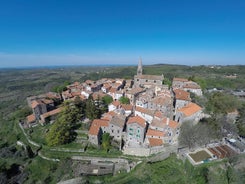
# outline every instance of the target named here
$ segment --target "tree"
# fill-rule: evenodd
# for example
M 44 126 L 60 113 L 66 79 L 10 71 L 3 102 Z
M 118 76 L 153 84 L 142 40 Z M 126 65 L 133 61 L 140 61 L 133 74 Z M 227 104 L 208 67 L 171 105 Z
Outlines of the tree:
M 102 136 L 102 148 L 108 152 L 110 148 L 111 145 L 110 140 L 111 142 L 110 134 L 108 133 L 104 133 Z
M 122 98 L 121 96 L 119 100 L 121 104 L 130 104 L 130 102 L 129 98 L 122 96 Z
M 243 103 L 239 109 L 238 108 L 239 114 L 236 124 L 238 129 L 238 133 L 241 137 L 245 137 L 245 103 Z
M 215 114 L 226 114 L 229 112 L 231 112 L 240 107 L 240 103 L 237 99 L 236 97 L 226 94 L 220 92 L 216 92 L 214 93 L 213 93 L 208 97 L 207 108 L 206 107 L 207 111 L 208 111 Z
M 81 115 L 77 106 L 75 106 L 73 102 L 71 102 L 67 101 L 63 103 L 63 108 L 61 112 L 58 116 L 54 123 L 51 127 L 46 137 L 46 140 L 49 146 L 59 145 L 68 143 L 74 140 L 76 135 L 76 134 L 74 130 L 76 127 L 76 122 L 80 120 L 81 119 Z
M 110 105 L 108 104 L 112 103 L 113 99 L 111 96 L 107 95 L 103 97 L 102 96 L 102 100 L 106 105 Z
M 215 138 L 215 136 L 214 132 L 210 126 L 209 127 L 207 123 L 199 123 L 195 125 L 194 125 L 190 122 L 184 122 L 181 127 L 180 133 L 179 140 L 180 145 L 189 147 L 189 149 L 193 148 L 196 146 L 202 146 L 209 143 L 210 141 L 211 140 Z
M 85 111 L 86 117 L 90 119 L 91 120 L 97 119 L 100 118 L 102 113 L 101 114 L 101 109 L 99 107 L 99 101 L 97 102 L 94 101 L 91 96 L 90 96 L 88 100 L 86 102 L 86 107 Z
M 172 85 L 171 79 L 170 81 L 169 79 L 165 77 L 162 83 L 165 85 L 168 85 L 168 87 L 171 87 Z

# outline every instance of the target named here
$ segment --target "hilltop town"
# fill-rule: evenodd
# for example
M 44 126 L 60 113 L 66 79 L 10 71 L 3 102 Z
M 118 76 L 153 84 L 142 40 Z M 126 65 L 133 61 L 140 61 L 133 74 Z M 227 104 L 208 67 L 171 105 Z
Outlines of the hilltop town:
M 74 100 L 78 98 L 83 101 L 93 98 L 94 103 L 98 103 L 103 97 L 108 96 L 112 97 L 112 102 L 108 106 L 108 111 L 102 114 L 100 118 L 92 120 L 88 133 L 88 141 L 95 146 L 100 146 L 102 142 L 102 135 L 108 132 L 113 141 L 124 154 L 140 156 L 146 156 L 163 151 L 166 146 L 177 144 L 180 128 L 183 122 L 190 121 L 196 123 L 205 116 L 201 107 L 191 101 L 190 92 L 198 96 L 202 96 L 202 89 L 197 83 L 183 78 L 173 78 L 171 87 L 164 83 L 164 74 L 160 75 L 144 75 L 142 61 L 140 58 L 134 79 L 127 80 L 118 78 L 114 79 L 107 78 L 103 78 L 96 81 L 88 80 L 81 83 L 75 82 L 67 86 L 65 91 L 60 94 L 52 92 L 43 95 L 27 97 L 28 104 L 32 109 L 33 113 L 26 118 L 25 127 L 31 127 L 40 124 L 44 125 L 53 122 L 62 110 L 60 104 L 64 101 Z

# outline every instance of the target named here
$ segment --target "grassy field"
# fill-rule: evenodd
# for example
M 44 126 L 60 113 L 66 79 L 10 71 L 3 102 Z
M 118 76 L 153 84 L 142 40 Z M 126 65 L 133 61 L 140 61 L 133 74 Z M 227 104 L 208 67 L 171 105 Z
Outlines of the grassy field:
M 189 156 L 196 162 L 198 162 L 209 159 L 210 158 L 212 157 L 204 150 L 200 150 L 202 151 L 199 151 L 195 153 L 189 153 Z

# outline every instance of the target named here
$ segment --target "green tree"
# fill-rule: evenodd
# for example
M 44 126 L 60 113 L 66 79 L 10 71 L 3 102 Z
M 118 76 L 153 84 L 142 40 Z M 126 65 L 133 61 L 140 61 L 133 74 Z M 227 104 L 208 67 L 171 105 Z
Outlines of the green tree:
M 119 100 L 121 104 L 130 104 L 130 102 L 129 98 L 122 96 L 122 98 L 121 96 Z
M 86 101 L 86 107 L 85 111 L 86 117 L 90 119 L 91 120 L 97 119 L 100 118 L 102 113 L 100 108 L 99 105 L 99 101 L 97 101 L 97 102 L 92 99 L 92 97 L 88 97 L 90 98 Z
M 103 97 L 102 96 L 102 100 L 106 105 L 110 105 L 108 104 L 112 103 L 113 99 L 111 96 L 107 95 Z
M 229 112 L 231 112 L 239 108 L 240 107 L 240 103 L 237 99 L 235 96 L 234 98 L 234 96 L 219 92 L 213 92 L 208 98 L 207 106 L 206 108 L 208 112 L 216 114 L 226 114 Z
M 245 104 L 244 102 L 238 110 L 239 112 L 238 120 L 237 118 L 236 124 L 238 129 L 238 133 L 241 137 L 245 137 Z
M 108 133 L 104 133 L 102 136 L 102 148 L 108 152 L 110 148 L 111 144 L 110 140 L 111 142 L 110 134 Z
M 165 77 L 162 83 L 165 85 L 169 85 L 167 86 L 170 87 L 172 86 L 172 84 L 171 80 Z
M 76 135 L 77 134 L 73 131 L 76 127 L 76 122 L 80 120 L 81 119 L 81 115 L 78 108 L 75 106 L 73 102 L 65 101 L 63 104 L 63 108 L 61 112 L 58 116 L 54 123 L 51 127 L 46 137 L 46 140 L 49 146 L 59 145 L 68 143 L 74 140 Z

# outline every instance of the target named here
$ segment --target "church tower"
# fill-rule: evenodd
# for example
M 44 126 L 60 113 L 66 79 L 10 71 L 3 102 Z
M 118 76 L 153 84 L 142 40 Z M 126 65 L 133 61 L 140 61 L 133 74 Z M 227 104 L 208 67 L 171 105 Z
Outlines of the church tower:
M 137 70 L 137 75 L 142 75 L 143 71 L 142 65 L 142 61 L 141 57 L 140 57 Z

